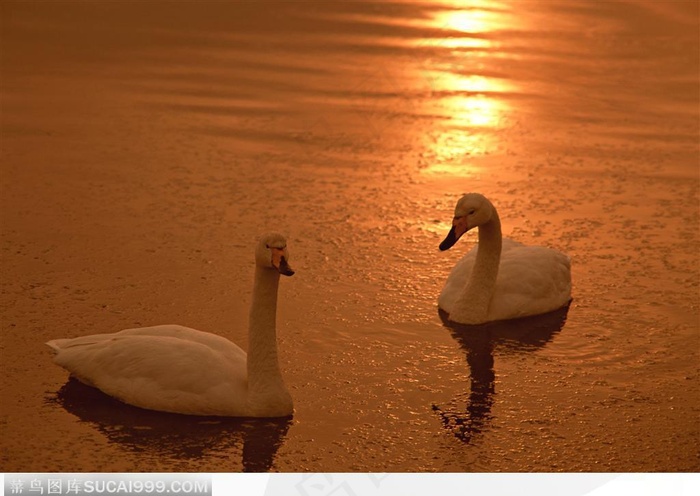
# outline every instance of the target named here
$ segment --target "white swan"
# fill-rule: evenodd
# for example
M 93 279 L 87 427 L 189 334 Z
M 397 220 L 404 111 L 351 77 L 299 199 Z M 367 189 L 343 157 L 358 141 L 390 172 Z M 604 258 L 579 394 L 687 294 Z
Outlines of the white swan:
M 566 306 L 571 301 L 571 285 L 570 260 L 565 254 L 545 247 L 524 245 L 508 239 L 502 240 L 500 219 L 493 204 L 481 194 L 471 193 L 462 197 L 457 203 L 452 228 L 440 247 L 441 252 L 448 249 L 467 231 L 478 226 L 479 238 L 478 245 L 465 255 L 453 268 L 438 299 L 438 306 L 449 314 L 449 320 L 458 323 L 474 325 L 494 321 L 505 320 L 546 313 Z
M 98 334 L 72 339 L 58 339 L 45 343 L 57 352 L 54 361 L 80 380 L 124 402 L 143 408 L 184 414 L 244 417 L 281 417 L 293 414 L 292 399 L 282 379 L 278 363 L 276 339 L 276 312 L 279 274 L 291 276 L 294 272 L 287 263 L 288 257 L 285 237 L 274 233 L 262 236 L 255 250 L 256 268 L 249 323 L 249 356 L 233 342 L 217 335 L 177 325 L 163 325 L 125 330 L 111 334 Z

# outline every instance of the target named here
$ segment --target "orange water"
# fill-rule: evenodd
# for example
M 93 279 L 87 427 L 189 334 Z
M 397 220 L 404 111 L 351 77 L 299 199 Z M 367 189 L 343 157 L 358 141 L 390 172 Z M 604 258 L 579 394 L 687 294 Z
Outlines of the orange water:
M 700 439 L 698 209 L 699 22 L 697 2 L 475 1 L 464 2 L 108 3 L 2 3 L 2 422 L 0 459 L 2 471 L 698 471 Z M 52 364 L 45 340 L 152 324 L 177 323 L 222 334 L 246 347 L 255 235 L 273 228 L 287 234 L 296 276 L 282 280 L 278 321 L 282 368 L 297 408 L 291 422 L 206 422 L 131 409 L 69 383 L 65 371 Z M 435 301 L 448 271 L 477 238 L 470 234 L 448 253 L 437 251 L 461 192 L 480 191 L 497 205 L 507 237 L 560 249 L 572 256 L 574 301 L 567 314 L 476 334 L 444 327 Z

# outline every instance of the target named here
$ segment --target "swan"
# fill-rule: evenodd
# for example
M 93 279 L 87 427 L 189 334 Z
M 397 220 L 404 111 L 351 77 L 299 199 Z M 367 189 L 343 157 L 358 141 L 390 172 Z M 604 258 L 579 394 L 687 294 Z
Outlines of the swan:
M 45 343 L 56 352 L 54 362 L 66 369 L 80 381 L 126 403 L 146 409 L 193 415 L 243 417 L 283 417 L 293 414 L 292 399 L 284 383 L 279 369 L 276 340 L 276 312 L 279 275 L 291 276 L 295 273 L 288 264 L 289 257 L 285 239 L 281 234 L 271 233 L 261 237 L 255 249 L 255 275 L 249 322 L 249 356 L 237 345 L 221 336 L 177 325 L 162 325 L 124 330 L 109 334 L 97 334 L 71 339 L 57 339 Z
M 502 239 L 500 219 L 494 206 L 486 197 L 477 193 L 470 193 L 463 196 L 456 205 L 452 228 L 439 247 L 442 252 L 453 246 L 463 234 L 478 226 L 478 244 L 456 264 L 449 275 L 438 299 L 438 306 L 449 315 L 449 320 L 457 323 L 474 325 L 547 313 L 568 305 L 571 299 L 570 258 L 563 253 L 546 247 L 525 245 L 509 239 Z

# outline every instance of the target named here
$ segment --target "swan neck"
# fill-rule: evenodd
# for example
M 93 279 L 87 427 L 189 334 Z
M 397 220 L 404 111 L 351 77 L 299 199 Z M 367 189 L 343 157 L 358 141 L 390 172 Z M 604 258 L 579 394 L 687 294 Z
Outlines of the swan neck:
M 461 299 L 466 303 L 458 306 L 470 309 L 470 314 L 466 323 L 482 323 L 488 320 L 489 307 L 495 289 L 499 266 L 502 247 L 502 236 L 500 219 L 494 207 L 492 216 L 488 222 L 479 226 L 477 252 L 473 269 Z
M 479 250 L 477 254 L 477 260 L 480 256 L 483 258 L 493 258 L 492 255 L 496 255 L 499 260 L 502 247 L 502 236 L 500 219 L 497 213 L 494 209 L 491 219 L 486 223 L 479 227 Z
M 247 362 L 249 389 L 251 393 L 267 388 L 270 383 L 281 382 L 277 351 L 276 332 L 276 316 L 279 273 L 270 269 L 256 267 L 254 285 L 249 322 L 249 348 Z

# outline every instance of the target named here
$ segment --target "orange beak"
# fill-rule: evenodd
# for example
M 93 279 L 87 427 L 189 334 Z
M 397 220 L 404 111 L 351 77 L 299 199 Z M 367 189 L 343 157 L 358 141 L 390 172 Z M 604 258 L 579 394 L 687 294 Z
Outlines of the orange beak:
M 273 266 L 277 269 L 280 274 L 287 276 L 292 276 L 295 272 L 289 265 L 285 257 L 284 253 L 284 249 L 276 248 L 271 248 L 272 254 L 272 258 L 271 262 Z

